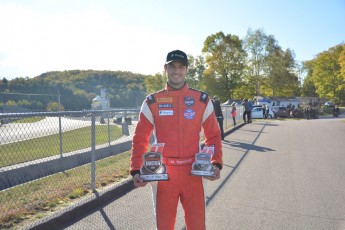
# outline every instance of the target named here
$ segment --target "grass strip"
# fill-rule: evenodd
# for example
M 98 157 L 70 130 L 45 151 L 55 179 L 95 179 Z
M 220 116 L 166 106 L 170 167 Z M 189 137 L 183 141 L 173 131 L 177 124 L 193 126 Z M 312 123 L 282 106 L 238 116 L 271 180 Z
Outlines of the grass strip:
M 59 134 L 55 134 L 46 136 L 18 142 L 2 145 L 0 145 L 0 167 L 3 167 L 51 156 L 58 155 L 60 150 Z M 89 148 L 91 145 L 91 127 L 84 127 L 62 133 L 63 152 L 66 153 L 82 149 Z M 96 145 L 108 143 L 108 125 L 97 125 L 95 131 L 96 141 Z M 110 141 L 116 140 L 122 136 L 122 129 L 114 125 L 109 125 Z
M 28 183 L 6 190 L 0 192 L 0 229 L 17 229 L 19 226 L 36 220 L 70 205 L 79 199 L 86 196 L 91 193 L 90 187 L 90 182 L 91 168 L 90 163 L 82 166 Z M 128 151 L 96 162 L 96 189 L 98 190 L 113 183 L 119 182 L 129 177 L 128 173 L 130 158 L 130 151 Z

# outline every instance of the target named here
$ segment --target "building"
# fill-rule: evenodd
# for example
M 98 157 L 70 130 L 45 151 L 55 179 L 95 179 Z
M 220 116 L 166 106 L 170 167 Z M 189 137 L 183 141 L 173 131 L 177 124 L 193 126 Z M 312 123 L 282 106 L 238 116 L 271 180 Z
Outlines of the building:
M 110 109 L 110 101 L 108 97 L 107 96 L 106 89 L 101 89 L 101 96 L 97 96 L 93 99 L 92 100 L 91 108 L 94 110 L 106 110 Z

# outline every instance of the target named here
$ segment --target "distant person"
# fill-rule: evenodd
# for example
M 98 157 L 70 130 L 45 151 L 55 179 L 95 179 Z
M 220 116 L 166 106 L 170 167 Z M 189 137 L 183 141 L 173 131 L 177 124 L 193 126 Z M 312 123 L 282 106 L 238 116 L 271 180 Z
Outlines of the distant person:
M 252 111 L 254 107 L 254 106 L 253 102 L 249 99 L 248 101 L 250 110 L 249 113 L 249 123 L 252 123 Z
M 267 103 L 265 106 L 265 119 L 268 119 L 269 109 L 269 107 Z
M 244 107 L 243 119 L 244 123 L 250 123 L 251 117 L 250 118 L 251 112 L 251 106 L 249 102 L 248 103 L 248 99 L 244 99 L 242 102 L 242 104 Z
M 233 125 L 235 128 L 236 124 L 236 114 L 237 116 L 236 107 L 236 102 L 233 102 L 231 105 L 231 113 L 233 121 Z
M 221 137 L 223 141 L 224 140 L 224 136 L 223 121 L 224 119 L 220 103 L 220 98 L 219 100 L 218 96 L 214 96 L 212 99 L 212 101 L 214 108 L 215 113 L 220 129 L 221 133 Z
M 265 120 L 266 112 L 266 106 L 264 103 L 262 106 L 262 111 L 263 117 Z
M 334 105 L 333 112 L 333 117 L 338 117 L 340 114 L 340 110 L 338 105 L 336 105 L 335 107 Z
M 258 104 L 258 101 L 256 97 L 254 97 L 253 100 L 253 104 L 256 105 Z

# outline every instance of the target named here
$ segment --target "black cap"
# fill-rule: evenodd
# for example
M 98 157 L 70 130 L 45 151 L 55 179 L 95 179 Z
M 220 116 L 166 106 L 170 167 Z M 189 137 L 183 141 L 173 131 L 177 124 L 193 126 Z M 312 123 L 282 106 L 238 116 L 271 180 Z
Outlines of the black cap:
M 188 59 L 186 53 L 185 53 L 182 51 L 178 50 L 174 50 L 174 51 L 169 52 L 166 59 L 166 64 L 168 64 L 174 61 L 179 61 L 187 65 L 188 65 Z

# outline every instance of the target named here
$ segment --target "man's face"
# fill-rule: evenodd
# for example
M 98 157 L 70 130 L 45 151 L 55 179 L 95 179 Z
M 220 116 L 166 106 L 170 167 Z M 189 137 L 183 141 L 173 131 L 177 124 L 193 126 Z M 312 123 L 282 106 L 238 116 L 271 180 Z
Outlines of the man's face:
M 167 75 L 169 85 L 174 88 L 179 89 L 183 87 L 185 82 L 185 78 L 187 74 L 188 66 L 183 63 L 178 61 L 174 61 L 166 65 L 165 66 L 165 71 Z

